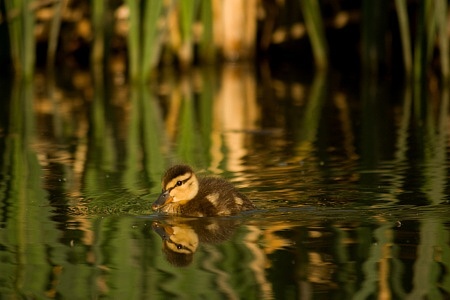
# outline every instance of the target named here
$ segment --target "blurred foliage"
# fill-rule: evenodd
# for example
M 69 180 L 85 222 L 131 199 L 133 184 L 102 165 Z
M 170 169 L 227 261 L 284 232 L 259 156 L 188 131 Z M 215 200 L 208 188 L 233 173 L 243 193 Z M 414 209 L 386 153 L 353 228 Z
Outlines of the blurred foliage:
M 336 65 L 347 66 L 353 64 L 357 56 L 363 70 L 369 74 L 382 74 L 397 69 L 419 81 L 427 78 L 430 72 L 441 73 L 443 78 L 447 78 L 449 71 L 449 58 L 447 25 L 448 19 L 448 3 L 444 0 L 409 1 L 405 0 L 388 1 L 366 0 L 358 2 L 342 0 L 328 1 L 289 1 L 215 1 L 211 0 L 181 1 L 123 1 L 115 0 L 97 2 L 62 0 L 53 2 L 41 1 L 5 1 L 0 14 L 0 26 L 10 31 L 0 30 L 0 40 L 10 45 L 11 61 L 18 76 L 30 77 L 34 70 L 36 53 L 38 66 L 42 66 L 45 60 L 49 66 L 62 62 L 76 64 L 89 62 L 104 64 L 113 68 L 117 62 L 128 67 L 131 80 L 147 80 L 160 65 L 176 64 L 183 69 L 199 63 L 210 63 L 221 59 L 243 61 L 269 57 L 274 60 L 287 59 L 307 65 L 313 56 L 315 68 L 322 69 Z M 45 50 L 48 55 L 43 55 L 40 49 Z

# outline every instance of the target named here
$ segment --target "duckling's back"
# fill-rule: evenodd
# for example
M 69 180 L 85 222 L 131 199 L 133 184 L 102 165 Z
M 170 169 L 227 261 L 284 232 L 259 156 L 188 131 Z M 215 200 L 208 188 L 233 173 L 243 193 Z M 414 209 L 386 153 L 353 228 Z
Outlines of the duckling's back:
M 183 209 L 183 213 L 187 215 L 206 216 L 233 215 L 240 212 L 255 209 L 255 207 L 245 195 L 241 193 L 230 183 L 220 178 L 212 177 L 206 177 L 202 178 L 199 178 L 199 191 L 195 198 L 188 202 Z

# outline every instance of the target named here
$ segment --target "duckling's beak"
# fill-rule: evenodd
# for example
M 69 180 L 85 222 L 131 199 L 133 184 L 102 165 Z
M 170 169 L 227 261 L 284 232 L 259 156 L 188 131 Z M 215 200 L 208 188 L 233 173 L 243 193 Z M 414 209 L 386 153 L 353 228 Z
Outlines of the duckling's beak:
M 163 223 L 157 222 L 153 222 L 152 225 L 153 230 L 162 238 L 162 240 L 166 241 L 170 240 L 170 236 L 173 234 L 173 230 L 170 226 L 162 224 Z
M 152 204 L 152 208 L 153 210 L 157 210 L 161 207 L 169 203 L 173 200 L 173 198 L 170 194 L 170 189 L 161 193 L 156 201 Z

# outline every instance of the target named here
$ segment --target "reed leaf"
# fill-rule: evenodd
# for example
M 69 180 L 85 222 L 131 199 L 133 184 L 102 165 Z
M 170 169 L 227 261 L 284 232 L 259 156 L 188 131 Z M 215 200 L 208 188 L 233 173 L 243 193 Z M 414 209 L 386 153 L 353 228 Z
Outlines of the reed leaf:
M 141 72 L 141 56 L 140 58 L 141 48 L 140 50 L 141 45 L 140 41 L 141 37 L 140 22 L 141 18 L 140 11 L 140 1 L 131 0 L 127 0 L 124 2 L 128 5 L 129 11 L 129 17 L 128 24 L 129 28 L 127 42 L 128 47 L 129 69 L 129 73 L 132 81 L 135 81 L 139 79 Z
M 405 72 L 409 77 L 412 69 L 411 38 L 409 27 L 409 22 L 407 10 L 407 5 L 406 0 L 395 0 L 397 12 L 399 23 L 400 33 L 402 44 L 403 59 Z
M 428 28 L 430 27 L 427 23 L 427 16 L 431 8 L 431 0 L 425 0 L 421 2 L 420 7 L 418 11 L 417 31 L 415 39 L 414 54 L 414 78 L 416 82 L 421 81 L 424 79 L 425 74 L 427 66 L 428 58 L 429 57 L 427 51 L 428 50 L 427 33 L 429 32 Z
M 430 59 L 429 46 L 431 37 L 430 37 L 432 25 L 430 25 L 430 14 L 432 10 L 432 0 L 425 0 L 420 2 L 420 6 L 418 10 L 417 32 L 415 37 L 413 70 L 414 86 L 414 113 L 416 120 L 420 122 L 426 115 L 426 77 Z
M 35 44 L 34 27 L 35 19 L 34 12 L 31 8 L 32 1 L 24 0 L 12 0 L 10 1 L 6 1 L 6 7 L 9 23 L 11 52 L 14 68 L 18 77 L 23 77 L 29 80 L 32 78 L 34 72 L 35 62 Z M 18 12 L 17 16 L 14 12 Z
M 193 27 L 196 15 L 198 8 L 199 0 L 195 0 L 193 1 L 179 1 L 179 7 L 180 5 L 179 13 L 181 32 L 182 43 L 180 49 L 178 49 L 178 56 L 181 63 L 182 67 L 185 67 L 191 65 L 193 60 Z
M 212 0 L 201 0 L 201 7 L 200 16 L 202 27 L 203 29 L 199 47 L 199 53 L 200 59 L 204 62 L 211 63 L 215 61 L 216 48 L 215 50 L 214 43 L 213 28 L 214 24 L 212 6 Z
M 6 11 L 9 22 L 9 27 L 8 25 L 9 30 L 11 53 L 12 58 L 13 66 L 16 70 L 20 70 L 22 67 L 21 43 L 22 39 L 21 33 L 22 31 L 22 24 L 19 15 L 14 16 L 14 12 L 17 11 L 21 12 L 23 8 L 23 1 L 15 0 L 17 1 L 5 1 Z
M 49 37 L 48 41 L 47 58 L 47 66 L 48 70 L 52 70 L 54 65 L 57 47 L 58 43 L 58 39 L 61 27 L 62 12 L 67 2 L 66 0 L 55 1 L 54 6 L 54 12 L 53 17 L 51 23 Z M 103 2 L 102 0 L 98 2 Z M 97 1 L 93 2 L 96 3 Z
M 448 80 L 449 76 L 450 69 L 449 60 L 449 36 L 447 33 L 447 22 L 448 2 L 445 0 L 435 0 L 435 18 L 437 23 L 438 31 L 438 41 L 439 45 L 440 53 L 441 73 L 445 80 Z
M 157 63 L 161 47 L 162 47 L 161 42 L 158 38 L 159 34 L 158 23 L 161 16 L 163 5 L 163 0 L 152 0 L 150 1 L 146 1 L 145 5 L 144 14 L 142 20 L 142 33 L 141 38 L 143 42 L 142 47 L 141 58 L 143 71 L 142 69 L 142 79 L 148 79 L 151 71 L 156 65 Z
M 197 13 L 199 2 L 198 0 L 193 0 L 195 1 L 179 1 L 180 9 L 180 13 L 181 29 L 182 37 L 184 41 L 192 41 L 192 31 L 196 13 Z
M 314 0 L 301 0 L 300 2 L 304 17 L 307 30 L 311 41 L 312 47 L 315 63 L 317 68 L 322 69 L 326 69 L 328 65 L 328 48 L 326 40 L 324 27 L 318 1 Z
M 425 12 L 424 10 L 425 16 L 424 25 L 426 30 L 425 41 L 427 49 L 426 54 L 426 63 L 425 67 L 427 71 L 432 58 L 433 53 L 433 49 L 435 46 L 436 38 L 437 24 L 436 15 L 436 11 L 434 8 L 437 0 L 426 0 L 425 3 Z
M 23 52 L 23 69 L 25 78 L 30 80 L 33 76 L 34 72 L 35 58 L 35 44 L 34 27 L 35 19 L 34 12 L 30 8 L 30 3 L 27 1 L 25 1 L 27 5 L 24 8 L 22 12 L 23 32 L 22 31 L 23 43 L 23 49 L 21 49 Z
M 92 22 L 94 34 L 93 47 L 92 46 L 91 59 L 92 63 L 97 64 L 101 64 L 103 60 L 105 53 L 104 41 L 105 35 L 104 25 L 105 23 L 105 11 L 106 1 L 92 1 Z
M 370 74 L 376 75 L 379 71 L 380 64 L 384 61 L 385 51 L 385 40 L 387 25 L 387 14 L 388 2 L 385 0 L 364 0 L 362 10 L 363 14 L 361 28 L 362 26 L 362 48 L 361 59 L 364 70 Z

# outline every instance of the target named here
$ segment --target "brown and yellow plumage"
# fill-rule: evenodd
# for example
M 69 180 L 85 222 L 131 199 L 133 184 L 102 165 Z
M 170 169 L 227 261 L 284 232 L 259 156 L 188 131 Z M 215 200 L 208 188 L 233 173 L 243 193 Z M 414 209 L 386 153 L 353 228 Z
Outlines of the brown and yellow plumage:
M 255 207 L 247 197 L 235 189 L 233 185 L 223 179 L 215 177 L 205 177 L 197 178 L 192 168 L 186 165 L 175 165 L 167 170 L 163 177 L 162 183 L 163 189 L 162 193 L 152 205 L 152 209 L 163 213 L 190 216 L 212 216 L 233 215 L 243 211 L 254 209 Z

